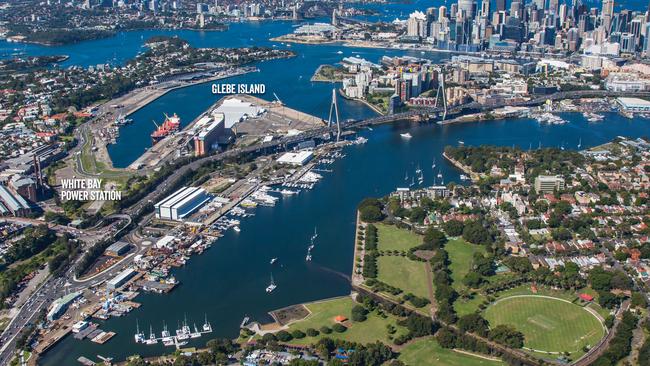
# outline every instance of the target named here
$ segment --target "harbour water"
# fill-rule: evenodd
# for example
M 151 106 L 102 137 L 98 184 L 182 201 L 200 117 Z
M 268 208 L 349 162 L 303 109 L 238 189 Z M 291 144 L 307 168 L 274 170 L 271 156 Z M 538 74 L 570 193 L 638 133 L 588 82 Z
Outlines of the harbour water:
M 583 148 L 603 143 L 618 135 L 636 137 L 650 134 L 650 122 L 646 120 L 629 120 L 611 113 L 605 122 L 595 124 L 587 122 L 580 114 L 563 115 L 570 123 L 554 126 L 542 125 L 531 119 L 500 121 L 441 126 L 435 125 L 416 126 L 406 122 L 375 127 L 373 131 L 365 130 L 360 133 L 369 139 L 368 144 L 346 147 L 346 157 L 332 164 L 331 169 L 313 190 L 282 198 L 275 207 L 261 207 L 256 210 L 256 216 L 242 220 L 240 233 L 230 231 L 203 255 L 191 258 L 187 266 L 175 272 L 182 285 L 168 295 L 141 295 L 137 300 L 144 305 L 125 317 L 110 320 L 101 325 L 102 329 L 116 332 L 117 336 L 103 346 L 87 342 L 80 342 L 68 337 L 46 354 L 42 361 L 44 365 L 73 364 L 80 355 L 109 355 L 120 359 L 132 354 L 153 355 L 163 352 L 163 346 L 146 346 L 134 344 L 135 318 L 145 330 L 150 323 L 156 332 L 161 332 L 163 320 L 172 327 L 186 316 L 190 321 L 203 319 L 205 312 L 213 327 L 213 336 L 236 337 L 241 318 L 248 316 L 257 321 L 270 320 L 266 313 L 270 310 L 292 304 L 346 294 L 349 290 L 348 276 L 351 270 L 355 207 L 360 200 L 369 196 L 382 196 L 404 184 L 404 172 L 413 173 L 417 165 L 429 168 L 434 158 L 446 181 L 459 181 L 459 172 L 442 159 L 441 154 L 445 146 L 463 141 L 468 145 L 489 144 L 527 147 L 536 145 L 575 148 L 581 138 Z M 305 262 L 304 255 L 315 226 L 319 227 L 312 263 Z M 278 287 L 270 295 L 264 291 L 270 280 L 270 258 L 278 257 L 272 274 Z M 434 171 L 424 168 L 425 185 L 433 184 Z M 409 131 L 414 138 L 405 141 L 399 134 Z M 206 337 L 189 344 L 202 345 Z
M 603 122 L 589 123 L 579 114 L 564 114 L 563 118 L 570 122 L 563 125 L 542 125 L 531 119 L 522 119 L 453 125 L 419 125 L 403 122 L 375 127 L 373 131 L 364 130 L 359 133 L 370 140 L 365 144 L 345 148 L 346 157 L 335 162 L 313 190 L 281 198 L 275 207 L 258 207 L 255 217 L 242 219 L 240 232 L 229 231 L 202 255 L 193 257 L 186 266 L 173 272 L 182 285 L 168 295 L 142 294 L 136 300 L 144 305 L 127 316 L 102 322 L 101 328 L 118 334 L 103 346 L 67 337 L 43 356 L 42 365 L 74 365 L 79 355 L 96 359 L 96 355 L 109 356 L 119 360 L 133 354 L 148 356 L 171 352 L 171 348 L 138 344 L 133 341 L 136 321 L 147 336 L 150 324 L 159 335 L 164 321 L 172 331 L 186 317 L 189 323 L 202 324 L 205 315 L 214 328 L 211 337 L 236 337 L 242 317 L 247 316 L 256 321 L 269 321 L 268 311 L 289 305 L 348 293 L 354 238 L 355 207 L 360 200 L 369 196 L 382 196 L 403 185 L 405 172 L 411 175 L 417 166 L 430 167 L 434 157 L 437 164 L 435 171 L 424 168 L 425 185 L 430 185 L 439 168 L 447 181 L 459 181 L 459 172 L 441 158 L 445 145 L 454 145 L 461 141 L 468 145 L 490 144 L 527 147 L 548 146 L 575 148 L 581 138 L 583 148 L 603 143 L 619 135 L 633 137 L 650 136 L 650 121 L 642 119 L 629 120 L 616 114 L 609 114 Z M 310 83 L 309 79 L 319 64 L 338 62 L 342 56 L 358 55 L 376 62 L 383 55 L 399 55 L 398 51 L 346 48 L 339 45 L 306 46 L 292 45 L 298 56 L 289 60 L 276 60 L 258 64 L 261 72 L 231 79 L 227 82 L 266 83 L 268 100 L 274 91 L 288 106 L 317 116 L 326 117 L 332 83 Z M 112 38 L 63 47 L 52 47 L 9 45 L 31 54 L 67 54 L 71 56 L 65 65 L 91 65 L 104 62 L 120 63 L 138 53 L 144 40 L 155 34 L 176 34 L 198 47 L 217 46 L 273 45 L 265 39 L 291 31 L 291 22 L 234 23 L 228 32 L 154 31 L 124 32 Z M 124 128 L 118 141 L 109 151 L 117 167 L 128 166 L 148 146 L 153 128 L 152 119 L 160 120 L 164 113 L 177 113 L 187 124 L 218 98 L 210 93 L 209 83 L 172 91 L 134 114 L 134 123 Z M 340 100 L 341 118 L 365 118 L 375 114 L 362 104 Z M 315 227 L 319 227 L 312 262 L 305 262 L 305 254 Z M 277 257 L 272 276 L 278 287 L 270 294 L 264 292 L 271 275 L 270 259 Z M 420 1 L 417 8 L 440 4 L 440 1 Z M 210 337 L 201 337 L 188 345 L 202 346 Z M 448 54 L 417 54 L 412 55 L 442 59 Z M 414 137 L 406 140 L 399 136 L 407 131 Z M 0 44 L 0 52 L 8 44 Z

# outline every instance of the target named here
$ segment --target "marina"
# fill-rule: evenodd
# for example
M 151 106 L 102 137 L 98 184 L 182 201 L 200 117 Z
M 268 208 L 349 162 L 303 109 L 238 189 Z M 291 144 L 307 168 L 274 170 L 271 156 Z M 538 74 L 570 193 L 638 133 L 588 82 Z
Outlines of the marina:
M 158 355 L 165 350 L 161 343 L 160 321 L 167 318 L 174 324 L 182 320 L 182 314 L 169 315 L 168 308 L 182 309 L 191 318 L 200 319 L 208 307 L 210 319 L 220 325 L 213 330 L 212 337 L 236 337 L 240 326 L 251 320 L 267 320 L 269 310 L 303 302 L 347 294 L 350 284 L 338 273 L 349 274 L 352 261 L 350 238 L 354 236 L 354 210 L 360 200 L 369 196 L 378 197 L 391 191 L 404 180 L 405 171 L 409 171 L 409 182 L 420 180 L 414 173 L 413 156 L 417 156 L 420 167 L 432 166 L 431 156 L 440 157 L 445 146 L 461 141 L 473 146 L 484 143 L 528 148 L 529 144 L 557 147 L 570 136 L 582 136 L 582 146 L 588 147 L 605 142 L 615 135 L 639 136 L 647 133 L 647 126 L 616 113 L 606 113 L 603 123 L 589 124 L 580 113 L 560 116 L 568 122 L 561 125 L 540 124 L 530 119 L 442 126 L 403 122 L 360 130 L 359 137 L 368 138 L 366 143 L 345 147 L 337 156 L 321 154 L 319 164 L 308 170 L 320 176 L 315 182 L 297 182 L 303 168 L 296 168 L 294 174 L 269 186 L 265 194 L 276 197 L 275 206 L 265 206 L 251 199 L 253 207 L 244 207 L 243 201 L 260 188 L 262 184 L 250 183 L 251 190 L 224 204 L 213 217 L 224 227 L 215 229 L 216 242 L 205 240 L 198 246 L 211 249 L 191 259 L 191 264 L 183 266 L 185 255 L 175 257 L 159 270 L 172 274 L 182 284 L 165 296 L 144 291 L 137 300 L 144 305 L 128 316 L 110 317 L 101 328 L 118 333 L 103 346 L 90 342 L 80 342 L 71 337 L 64 338 L 40 359 L 43 365 L 72 365 L 82 356 L 94 359 L 98 354 L 109 355 L 119 360 L 136 353 L 146 356 Z M 232 78 L 232 82 L 251 83 L 264 74 L 267 89 L 277 92 L 285 105 L 320 116 L 327 115 L 326 106 L 318 107 L 331 88 L 326 85 L 311 85 L 281 71 L 291 69 L 307 74 L 314 72 L 311 65 L 338 61 L 337 46 L 312 46 L 294 45 L 294 49 L 305 54 L 306 58 L 259 64 L 261 73 Z M 128 166 L 150 145 L 151 119 L 160 120 L 164 112 L 177 114 L 183 123 L 191 121 L 215 101 L 209 95 L 209 85 L 196 85 L 168 93 L 130 116 L 135 122 L 122 127 L 121 137 L 109 148 L 116 166 Z M 438 158 L 433 169 L 423 169 L 423 184 L 432 184 L 439 174 L 447 181 L 459 181 L 461 172 L 444 160 Z M 157 346 L 134 342 L 133 330 L 134 316 L 143 324 L 158 324 L 156 331 Z M 248 37 L 201 38 L 194 33 L 179 32 L 199 46 L 232 44 Z M 342 118 L 363 118 L 374 114 L 360 104 L 341 100 Z M 318 225 L 318 243 L 311 264 L 304 260 L 314 225 Z M 401 54 L 405 51 L 363 50 L 365 58 L 375 59 L 384 54 Z M 185 339 L 188 346 L 201 346 L 207 337 Z M 276 33 L 283 32 L 287 24 L 274 22 L 267 25 Z M 251 32 L 250 26 L 235 24 L 232 32 Z M 270 283 L 269 261 L 279 256 L 280 260 L 273 265 L 273 279 Z M 277 286 L 268 297 L 265 290 L 271 283 Z M 293 93 L 282 92 L 290 81 Z M 144 328 L 145 339 L 151 334 Z
M 159 342 L 165 346 L 173 346 L 177 348 L 186 345 L 188 340 L 199 338 L 204 335 L 212 332 L 212 325 L 207 321 L 207 317 L 201 328 L 198 328 L 195 323 L 191 328 L 185 318 L 178 330 L 177 328 L 174 335 L 169 331 L 166 325 L 164 325 L 159 337 L 153 332 L 153 328 L 151 326 L 147 337 L 142 331 L 141 333 L 138 325 L 134 336 L 135 343 L 139 343 L 147 345 L 154 345 L 159 343 Z

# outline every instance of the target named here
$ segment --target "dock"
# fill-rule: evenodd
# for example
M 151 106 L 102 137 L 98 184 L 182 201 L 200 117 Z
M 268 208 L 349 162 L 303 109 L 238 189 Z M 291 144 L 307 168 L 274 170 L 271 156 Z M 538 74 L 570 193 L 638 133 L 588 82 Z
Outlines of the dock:
M 82 356 L 77 359 L 78 363 L 79 362 L 85 366 L 92 366 L 96 365 L 96 362 L 93 361 L 83 356 Z
M 114 332 L 108 332 L 100 331 L 100 334 L 99 334 L 90 340 L 93 342 L 99 344 L 103 344 L 107 342 L 109 340 L 117 334 Z

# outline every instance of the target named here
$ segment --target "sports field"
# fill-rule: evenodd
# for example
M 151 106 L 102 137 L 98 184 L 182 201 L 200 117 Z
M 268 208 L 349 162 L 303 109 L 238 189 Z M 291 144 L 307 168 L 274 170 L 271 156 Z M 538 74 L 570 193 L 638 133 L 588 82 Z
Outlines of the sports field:
M 432 337 L 425 339 L 420 339 L 404 347 L 400 352 L 399 360 L 410 366 L 489 366 L 504 365 L 501 361 L 491 359 L 486 356 L 467 354 L 462 353 L 449 349 L 442 348 Z
M 405 293 L 411 293 L 420 297 L 429 298 L 428 287 L 428 280 L 426 274 L 425 263 L 418 261 L 413 261 L 405 257 L 397 256 L 381 256 L 377 258 L 378 270 L 378 280 L 390 285 L 401 289 Z
M 375 224 L 378 230 L 378 250 L 394 250 L 405 251 L 422 243 L 422 240 L 420 236 L 406 229 L 400 229 L 393 225 L 379 224 Z
M 584 308 L 561 299 L 534 295 L 521 295 L 502 298 L 487 308 L 484 315 L 489 322 L 491 327 L 501 324 L 509 324 L 524 334 L 525 338 L 524 346 L 536 351 L 582 353 L 582 348 L 587 345 L 595 345 L 604 335 L 604 328 L 598 319 Z

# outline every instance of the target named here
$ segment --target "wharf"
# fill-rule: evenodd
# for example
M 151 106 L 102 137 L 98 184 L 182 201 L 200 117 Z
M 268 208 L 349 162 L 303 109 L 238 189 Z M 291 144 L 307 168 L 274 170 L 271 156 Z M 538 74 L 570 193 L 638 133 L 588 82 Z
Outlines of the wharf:
M 233 208 L 235 207 L 249 196 L 259 188 L 259 184 L 255 184 L 250 186 L 245 192 L 245 193 L 241 195 L 235 200 L 229 202 L 206 218 L 204 222 L 207 227 L 215 222 L 221 217 L 227 213 Z
M 102 332 L 90 340 L 93 342 L 99 344 L 103 344 L 105 343 L 117 334 L 114 332 L 106 332 L 102 331 Z
M 50 348 L 56 344 L 71 332 L 71 327 L 64 327 L 64 328 L 57 330 L 51 335 L 46 335 L 42 341 L 38 343 L 38 344 L 34 349 L 35 354 L 42 354 Z
M 193 140 L 183 138 L 191 135 L 184 133 L 193 127 L 195 123 L 213 108 L 214 105 L 205 112 L 200 115 L 188 124 L 178 133 L 169 136 L 165 138 L 146 150 L 142 155 L 126 168 L 130 170 L 137 170 L 143 167 L 153 167 L 171 156 L 169 155 Z M 159 86 L 147 96 L 143 98 L 134 106 L 130 108 L 125 106 L 127 116 L 150 103 L 168 92 L 177 89 L 208 82 L 242 75 L 258 69 L 242 68 L 234 72 L 225 74 L 221 74 L 191 82 L 180 82 L 176 81 L 164 87 Z
M 74 335 L 73 337 L 78 340 L 82 340 L 86 338 L 98 329 L 98 325 L 96 324 L 92 324 L 75 334 Z

